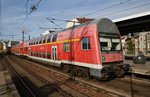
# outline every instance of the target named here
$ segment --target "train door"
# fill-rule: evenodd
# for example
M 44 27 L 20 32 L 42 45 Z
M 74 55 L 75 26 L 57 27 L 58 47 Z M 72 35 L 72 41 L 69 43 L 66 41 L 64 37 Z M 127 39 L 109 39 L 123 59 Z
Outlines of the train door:
M 29 48 L 28 50 L 28 54 L 30 57 L 31 53 L 31 48 Z
M 52 46 L 52 58 L 53 60 L 57 60 L 57 46 Z

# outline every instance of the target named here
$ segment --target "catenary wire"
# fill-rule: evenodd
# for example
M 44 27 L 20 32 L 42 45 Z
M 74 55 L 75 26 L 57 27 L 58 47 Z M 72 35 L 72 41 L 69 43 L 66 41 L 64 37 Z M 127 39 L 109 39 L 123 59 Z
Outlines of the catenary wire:
M 97 10 L 93 12 L 83 15 L 83 16 L 87 16 L 92 15 L 98 12 L 102 11 L 115 7 L 129 2 L 133 0 L 128 0 L 126 1 L 125 1 L 121 3 L 119 3 L 106 7 L 99 10 Z
M 110 13 L 102 15 L 102 16 L 106 16 L 119 13 L 122 12 L 135 9 L 141 7 L 148 5 L 150 5 L 150 3 L 146 3 L 144 4 L 130 8 L 129 8 L 122 10 Z M 98 18 L 97 16 L 96 18 Z

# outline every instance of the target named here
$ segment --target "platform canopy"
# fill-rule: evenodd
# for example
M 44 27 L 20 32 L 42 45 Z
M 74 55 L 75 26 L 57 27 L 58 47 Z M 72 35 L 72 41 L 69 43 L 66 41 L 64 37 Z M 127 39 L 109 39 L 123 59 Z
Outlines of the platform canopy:
M 118 27 L 121 34 L 122 35 L 126 35 L 130 33 L 144 32 L 149 31 L 150 31 L 150 11 L 146 12 L 145 12 L 129 16 L 113 20 L 113 22 L 115 22 Z

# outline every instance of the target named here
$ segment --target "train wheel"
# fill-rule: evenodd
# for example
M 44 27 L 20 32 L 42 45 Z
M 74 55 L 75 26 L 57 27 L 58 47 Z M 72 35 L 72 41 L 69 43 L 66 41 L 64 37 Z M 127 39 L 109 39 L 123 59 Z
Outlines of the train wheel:
M 63 64 L 62 68 L 65 73 L 70 73 L 71 71 L 71 69 L 69 65 L 67 64 Z
M 125 75 L 125 71 L 123 67 L 119 66 L 117 67 L 116 67 L 115 71 L 115 75 L 118 77 L 124 77 Z
M 75 66 L 71 66 L 70 68 L 71 72 L 71 76 L 76 76 L 77 74 L 77 68 Z

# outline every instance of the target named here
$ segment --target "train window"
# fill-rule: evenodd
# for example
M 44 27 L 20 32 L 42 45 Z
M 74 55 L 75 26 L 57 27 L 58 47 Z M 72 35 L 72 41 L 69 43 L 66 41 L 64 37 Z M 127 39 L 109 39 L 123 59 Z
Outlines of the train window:
M 38 52 L 38 57 L 40 57 L 40 52 Z
M 31 40 L 29 44 L 30 45 L 32 45 Z
M 38 38 L 36 41 L 36 44 L 38 44 Z
M 34 45 L 36 45 L 36 41 L 38 40 L 35 40 L 34 43 Z
M 40 57 L 40 53 L 38 51 L 38 56 L 36 57 Z
M 43 43 L 42 42 L 42 38 L 40 39 L 39 40 L 39 44 Z
M 51 59 L 51 57 L 50 52 L 47 52 L 47 59 Z
M 31 40 L 31 45 L 33 45 L 33 42 Z
M 41 52 L 39 57 L 42 57 L 42 53 Z
M 33 40 L 33 45 L 35 45 L 35 40 Z
M 33 45 L 33 39 L 31 42 L 31 45 Z
M 46 43 L 46 37 L 43 38 L 43 43 Z
M 42 58 L 45 58 L 45 53 L 43 51 L 42 56 Z
M 53 35 L 52 42 L 56 42 L 56 41 L 58 34 L 54 34 L 56 35 Z
M 36 57 L 38 57 L 38 52 L 36 52 Z
M 31 40 L 29 44 L 32 45 Z
M 51 38 L 51 36 L 48 36 L 47 43 L 50 42 Z
M 64 43 L 64 52 L 70 52 L 70 43 Z
M 120 39 L 119 38 L 107 37 L 100 37 L 100 42 L 101 50 L 104 51 L 110 51 L 121 50 L 121 46 Z
M 90 45 L 90 41 L 89 38 L 83 38 L 82 41 L 82 48 L 83 50 L 87 50 L 91 49 Z

